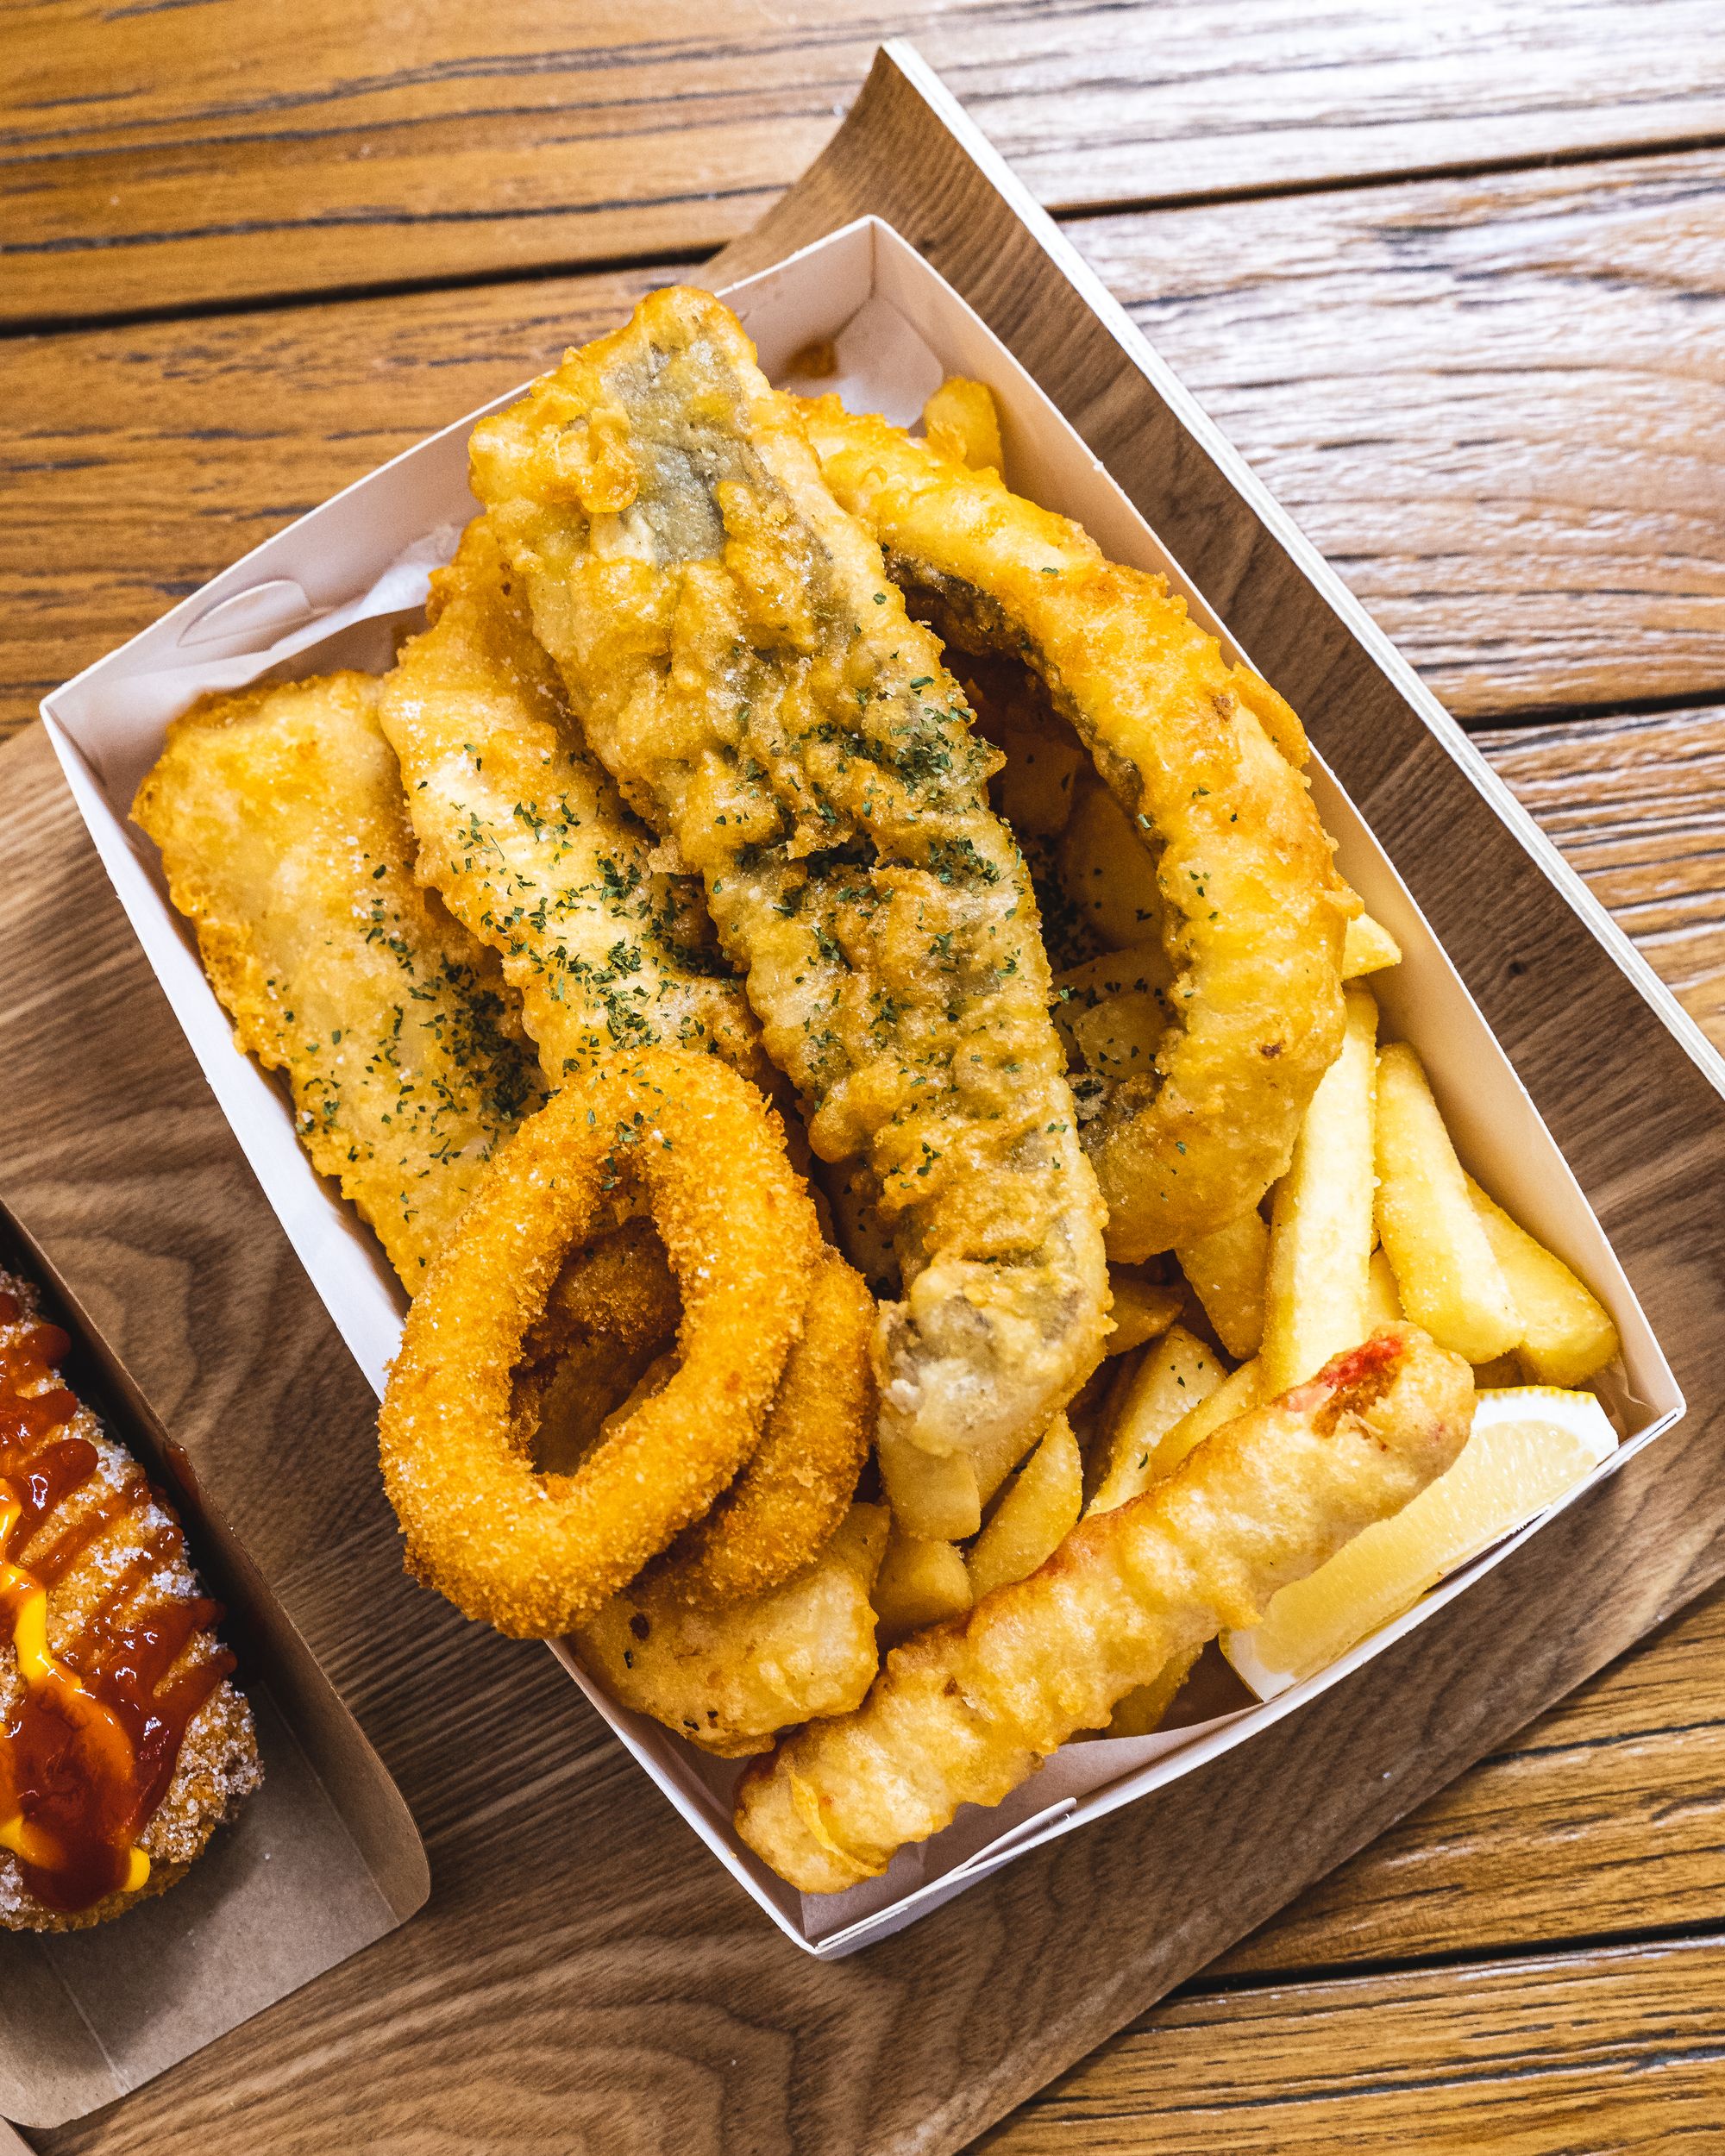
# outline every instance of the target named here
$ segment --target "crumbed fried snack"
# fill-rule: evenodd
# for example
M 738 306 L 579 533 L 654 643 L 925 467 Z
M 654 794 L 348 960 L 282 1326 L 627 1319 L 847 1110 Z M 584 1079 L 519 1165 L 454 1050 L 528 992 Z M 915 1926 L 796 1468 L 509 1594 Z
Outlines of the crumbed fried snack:
M 380 688 L 379 719 L 398 755 L 419 856 L 419 874 L 478 939 L 499 952 L 550 1085 L 606 1055 L 649 1045 L 713 1046 L 745 1073 L 764 1073 L 765 1058 L 741 987 L 718 951 L 698 879 L 655 866 L 653 833 L 626 807 L 571 716 L 557 670 L 534 636 L 524 595 L 483 517 L 470 523 L 452 563 L 432 575 L 427 631 L 408 642 Z
M 374 680 L 348 673 L 204 698 L 170 726 L 163 754 L 138 791 L 132 814 L 160 849 L 173 904 L 194 923 L 205 972 L 234 1020 L 236 1043 L 289 1081 L 298 1135 L 316 1168 L 335 1180 L 373 1229 L 409 1291 L 417 1288 L 494 1147 L 544 1096 L 496 958 L 414 880 L 414 849 L 394 755 L 378 728 Z
M 0 1269 L 0 1929 L 63 1932 L 104 1921 L 176 1883 L 262 1774 L 250 1708 L 229 1678 L 235 1663 L 210 1629 L 218 1614 L 191 1572 L 179 1527 L 140 1467 L 64 1385 L 58 1372 L 70 1344 L 64 1332 L 41 1320 L 34 1285 Z
M 882 1506 L 857 1504 L 812 1561 L 785 1583 L 761 1595 L 719 1607 L 691 1606 L 659 1581 L 637 1581 L 572 1636 L 581 1660 L 623 1706 L 648 1714 L 712 1753 L 732 1758 L 766 1751 L 778 1731 L 818 1716 L 844 1713 L 862 1702 L 879 1664 L 870 1592 L 887 1541 L 889 1517 Z
M 894 1650 L 863 1707 L 837 1720 L 812 1724 L 746 1774 L 737 1791 L 736 1824 L 743 1841 L 803 1892 L 834 1892 L 882 1871 L 898 1847 L 939 1832 L 963 1803 L 995 1804 L 1074 1733 L 1107 1726 L 1114 1705 L 1222 1629 L 1251 1626 L 1279 1588 L 1311 1572 L 1362 1528 L 1397 1511 L 1454 1461 L 1471 1426 L 1474 1390 L 1469 1365 L 1406 1326 L 1380 1329 L 1366 1344 L 1338 1356 L 1310 1382 L 1219 1429 L 1170 1478 L 1118 1508 L 1089 1517 L 1031 1577 L 988 1594 L 966 1617 L 936 1626 Z
M 467 1614 L 515 1637 L 555 1637 L 586 1621 L 713 1502 L 753 1453 L 803 1319 L 821 1246 L 813 1202 L 786 1156 L 782 1127 L 759 1093 L 716 1056 L 654 1048 L 576 1075 L 501 1147 L 410 1309 L 378 1424 L 385 1488 L 403 1528 L 410 1569 Z M 644 1194 L 682 1297 L 676 1369 L 661 1389 L 642 1394 L 605 1425 L 599 1443 L 567 1474 L 537 1474 L 516 1409 L 514 1372 L 570 1250 L 584 1247 L 618 1190 Z
M 800 1337 L 791 1351 L 756 1450 L 728 1492 L 667 1551 L 662 1577 L 685 1602 L 723 1605 L 759 1595 L 794 1577 L 828 1544 L 850 1505 L 869 1451 L 876 1403 L 869 1354 L 876 1310 L 862 1278 L 835 1252 L 826 1251 L 817 1265 Z
M 746 977 L 769 1055 L 800 1089 L 818 1156 L 868 1164 L 894 1232 L 906 1293 L 882 1312 L 877 1342 L 883 1468 L 896 1507 L 925 1533 L 974 1532 L 982 1505 L 1099 1359 L 1107 1300 L 1100 1200 L 1076 1133 L 1033 897 L 1019 850 L 986 800 L 996 755 L 978 737 L 932 636 L 908 618 L 872 539 L 831 498 L 790 401 L 771 392 L 734 317 L 709 294 L 675 289 L 650 295 L 626 328 L 577 353 L 472 436 L 472 476 L 501 548 L 525 580 L 537 636 L 556 661 L 588 740 L 630 801 L 702 876 L 724 948 Z M 906 1448 L 951 1468 L 938 1485 L 905 1471 Z
M 1155 854 L 1170 983 L 1158 990 L 1166 1020 L 1153 1067 L 1097 1070 L 1079 1084 L 1084 1141 L 1108 1208 L 1108 1255 L 1131 1263 L 1206 1235 L 1251 1208 L 1287 1166 L 1302 1112 L 1342 1040 L 1342 942 L 1358 901 L 1339 878 L 1299 767 L 1307 751 L 1296 717 L 1265 682 L 1226 661 L 1163 579 L 1110 562 L 1081 527 L 1008 492 L 994 470 L 975 471 L 879 418 L 853 417 L 830 394 L 801 407 L 825 478 L 840 501 L 879 538 L 890 571 L 958 651 L 1011 653 L 1041 678 L 1056 711 L 1075 728 L 1107 784 Z

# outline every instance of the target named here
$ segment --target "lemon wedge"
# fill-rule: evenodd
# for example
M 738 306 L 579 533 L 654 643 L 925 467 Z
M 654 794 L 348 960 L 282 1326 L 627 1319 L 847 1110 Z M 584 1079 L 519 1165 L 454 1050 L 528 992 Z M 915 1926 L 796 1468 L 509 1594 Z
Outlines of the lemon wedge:
M 1439 1581 L 1567 1495 L 1616 1448 L 1617 1434 L 1593 1394 L 1533 1385 L 1480 1392 L 1469 1441 L 1452 1468 L 1395 1516 L 1368 1527 L 1315 1572 L 1276 1594 L 1258 1626 L 1221 1635 L 1222 1652 L 1258 1698 L 1268 1699 L 1331 1664 L 1371 1633 L 1400 1615 Z

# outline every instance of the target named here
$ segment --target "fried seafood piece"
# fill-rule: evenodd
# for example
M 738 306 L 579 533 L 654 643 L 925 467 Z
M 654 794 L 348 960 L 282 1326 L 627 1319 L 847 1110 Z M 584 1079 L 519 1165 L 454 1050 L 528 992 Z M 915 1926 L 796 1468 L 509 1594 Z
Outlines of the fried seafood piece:
M 875 1306 L 861 1276 L 830 1250 L 818 1261 L 799 1338 L 793 1346 L 757 1447 L 737 1480 L 705 1517 L 687 1530 L 666 1555 L 664 1578 L 685 1602 L 723 1605 L 756 1596 L 791 1578 L 830 1541 L 850 1506 L 869 1455 L 877 1404 L 869 1357 Z
M 584 1623 L 710 1507 L 754 1453 L 802 1324 L 822 1247 L 813 1202 L 787 1156 L 783 1127 L 758 1091 L 714 1056 L 656 1048 L 579 1073 L 501 1147 L 410 1307 L 378 1422 L 384 1487 L 403 1529 L 410 1570 L 467 1614 L 514 1637 L 554 1638 Z M 515 1376 L 568 1255 L 588 1246 L 618 1194 L 644 1197 L 681 1296 L 675 1366 L 660 1388 L 640 1387 L 567 1474 L 537 1471 L 519 1412 Z
M 504 552 L 525 580 L 537 636 L 555 658 L 588 740 L 631 803 L 701 875 L 725 953 L 742 971 L 772 1060 L 799 1088 L 817 1156 L 870 1170 L 900 1259 L 905 1295 L 882 1310 L 876 1344 L 883 1464 L 897 1505 L 923 1482 L 896 1470 L 909 1449 L 940 1463 L 938 1516 L 921 1518 L 926 1532 L 974 1532 L 982 1503 L 1098 1360 L 1107 1300 L 1100 1205 L 1047 1007 L 1051 987 L 1033 896 L 1013 837 L 986 805 L 994 763 L 930 633 L 908 618 L 872 539 L 832 501 L 789 401 L 771 392 L 734 317 L 707 294 L 670 289 L 643 300 L 628 327 L 567 358 L 518 404 L 474 429 L 472 476 Z
M 853 417 L 831 394 L 803 406 L 808 431 L 832 492 L 881 541 L 891 573 L 958 651 L 1009 651 L 1033 671 L 1155 856 L 1170 981 L 1163 998 L 1168 1018 L 1154 1069 L 1082 1081 L 1084 1141 L 1107 1206 L 1109 1256 L 1130 1263 L 1206 1235 L 1253 1206 L 1287 1166 L 1304 1107 L 1341 1044 L 1343 933 L 1359 903 L 1339 878 L 1303 777 L 1304 737 L 1294 713 L 1265 682 L 1227 661 L 1164 579 L 1110 562 L 1081 527 L 1009 492 L 994 470 L 974 471 L 878 418 Z
M 42 1320 L 34 1284 L 0 1269 L 0 1929 L 61 1932 L 101 1922 L 176 1883 L 216 1829 L 262 1777 L 250 1707 L 230 1679 L 235 1662 L 211 1630 L 219 1613 L 192 1573 L 179 1527 L 140 1467 L 66 1387 L 59 1372 L 71 1344 L 63 1331 Z
M 535 638 L 524 593 L 483 517 L 469 524 L 452 563 L 432 575 L 427 631 L 408 642 L 380 689 L 379 720 L 398 757 L 419 855 L 419 873 L 473 934 L 500 955 L 505 976 L 521 995 L 523 1019 L 551 1085 L 607 1054 L 649 1045 L 712 1046 L 745 1072 L 765 1068 L 756 1027 L 741 988 L 718 951 L 698 879 L 655 865 L 653 833 L 625 805 L 572 718 L 556 668 Z
M 1252 1625 L 1279 1588 L 1313 1571 L 1357 1532 L 1399 1510 L 1453 1462 L 1470 1432 L 1474 1396 L 1470 1366 L 1405 1325 L 1336 1357 L 1310 1382 L 1220 1428 L 1170 1478 L 1118 1508 L 1089 1517 L 1029 1578 L 986 1595 L 967 1617 L 936 1626 L 894 1650 L 863 1707 L 845 1717 L 810 1725 L 747 1773 L 737 1789 L 736 1821 L 741 1838 L 784 1877 L 806 1892 L 834 1892 L 881 1872 L 898 1847 L 938 1833 L 963 1802 L 995 1804 L 1074 1733 L 1107 1727 L 1115 1704 L 1224 1628 Z
M 236 1044 L 288 1080 L 298 1133 L 316 1169 L 334 1179 L 378 1234 L 394 1268 L 411 1292 L 461 1210 L 491 1151 L 543 1097 L 536 1069 L 496 959 L 414 877 L 415 851 L 395 757 L 378 725 L 373 679 L 348 673 L 204 698 L 168 728 L 166 746 L 135 799 L 133 817 L 160 849 L 173 904 L 193 922 L 206 974 L 234 1021 Z
M 861 1704 L 879 1666 L 871 1590 L 886 1545 L 889 1519 L 884 1506 L 856 1504 L 812 1560 L 778 1588 L 723 1607 L 690 1606 L 658 1581 L 639 1580 L 611 1601 L 571 1639 L 582 1662 L 620 1704 L 651 1716 L 712 1753 L 731 1758 L 767 1751 L 777 1732 L 817 1716 L 843 1714 Z

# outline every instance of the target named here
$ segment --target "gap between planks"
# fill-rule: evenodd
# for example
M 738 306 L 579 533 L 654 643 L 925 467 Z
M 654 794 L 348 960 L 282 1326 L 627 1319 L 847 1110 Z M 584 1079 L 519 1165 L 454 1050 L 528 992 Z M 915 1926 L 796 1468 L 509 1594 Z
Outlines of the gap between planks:
M 499 263 L 472 269 L 405 278 L 336 280 L 322 285 L 282 287 L 254 293 L 193 298 L 120 309 L 52 312 L 0 320 L 0 341 L 90 333 L 184 321 L 198 322 L 518 285 L 530 285 L 565 279 L 694 266 L 712 258 L 710 247 L 693 245 L 564 257 L 524 264 Z M 1156 216 L 1343 194 L 1366 196 L 1414 185 L 1512 178 L 1517 175 L 1634 160 L 1646 162 L 1725 149 L 1725 133 L 1703 133 L 1686 138 L 1622 141 L 1534 154 L 1440 161 L 1421 166 L 1250 184 L 1190 192 L 1077 199 L 1049 207 L 1051 216 L 1062 227 L 1108 219 Z

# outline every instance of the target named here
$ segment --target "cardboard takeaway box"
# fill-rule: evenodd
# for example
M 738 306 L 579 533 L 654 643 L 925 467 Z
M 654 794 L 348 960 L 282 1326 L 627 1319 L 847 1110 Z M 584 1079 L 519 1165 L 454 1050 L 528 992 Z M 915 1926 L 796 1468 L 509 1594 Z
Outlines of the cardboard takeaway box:
M 398 634 L 418 625 L 429 567 L 448 558 L 474 505 L 467 491 L 466 442 L 475 413 L 395 460 L 272 539 L 117 652 L 47 699 L 42 710 L 65 771 L 121 899 L 254 1172 L 355 1358 L 380 1391 L 398 1337 L 403 1300 L 370 1235 L 310 1170 L 295 1140 L 284 1095 L 236 1050 L 185 927 L 169 906 L 152 848 L 126 820 L 135 787 L 158 753 L 165 723 L 201 690 L 352 665 L 386 667 Z M 833 340 L 839 373 L 819 382 L 854 406 L 909 424 L 947 373 L 986 380 L 1002 410 L 1009 484 L 1082 522 L 1114 558 L 1167 573 L 1232 650 L 1228 632 L 1061 413 L 976 315 L 894 229 L 865 216 L 726 291 L 774 379 L 799 387 L 786 371 L 812 343 Z M 1421 1621 L 1516 1544 L 1490 1551 L 1323 1673 L 1255 1708 L 1175 1733 L 1070 1744 L 1000 1808 L 968 1811 L 928 1845 L 902 1852 L 881 1878 L 841 1896 L 803 1897 L 771 1875 L 731 1833 L 728 1798 L 737 1771 L 610 1702 L 561 1647 L 558 1658 L 661 1790 L 790 1940 L 818 1957 L 832 1959 L 902 1927 L 1014 1858 L 1190 1771 L 1290 1713 Z M 1684 1405 L 1669 1367 L 1586 1200 L 1524 1089 L 1391 864 L 1327 770 L 1315 767 L 1313 787 L 1345 873 L 1403 946 L 1402 968 L 1375 980 L 1387 1031 L 1419 1047 L 1467 1166 L 1507 1207 L 1586 1279 L 1613 1311 L 1624 1357 L 1603 1388 L 1623 1442 L 1591 1479 L 1609 1474 L 1679 1417 Z
M 197 1463 L 162 1431 L 105 1341 L 41 1247 L 0 1205 L 0 1263 L 34 1279 L 74 1340 L 68 1381 L 172 1499 L 201 1576 L 226 1609 L 220 1630 L 238 1655 L 236 1678 L 254 1708 L 265 1780 L 179 1884 L 115 1922 L 81 1933 L 40 1936 L 0 1932 L 0 2153 L 28 2147 L 6 2126 L 55 2127 L 106 2104 L 236 2027 L 405 1922 L 428 1898 L 430 1876 L 418 1833 L 394 1783 L 199 1482 Z

